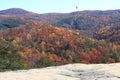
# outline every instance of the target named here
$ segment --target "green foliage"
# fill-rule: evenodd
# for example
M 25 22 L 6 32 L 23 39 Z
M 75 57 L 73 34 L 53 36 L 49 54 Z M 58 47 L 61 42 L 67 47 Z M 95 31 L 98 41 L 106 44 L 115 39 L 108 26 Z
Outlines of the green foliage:
M 51 60 L 44 56 L 40 56 L 42 57 L 39 59 L 34 58 L 36 57 L 31 57 L 31 60 L 29 64 L 29 68 L 40 68 L 45 67 L 52 66 L 56 65 L 55 61 Z
M 98 44 L 99 46 L 98 42 L 87 39 L 83 40 L 85 41 L 81 41 L 76 44 L 81 48 L 79 49 L 88 49 L 93 48 L 97 48 Z
M 2 41 L 0 41 L 0 71 L 13 70 L 21 69 L 25 69 L 22 58 L 21 58 L 20 54 L 17 53 L 17 51 L 14 46 L 13 46 L 7 42 L 2 43 L 4 42 Z
M 0 22 L 1 27 L 4 28 L 12 28 L 17 27 L 22 24 L 24 24 L 24 22 L 22 20 L 18 19 L 5 19 L 7 20 L 2 20 L 4 21 Z
M 102 61 L 102 63 L 107 63 L 109 61 L 110 55 L 108 55 L 110 54 L 106 55 Z
M 43 67 L 54 66 L 55 64 L 56 63 L 52 60 L 47 59 L 46 57 L 43 57 L 39 60 L 38 60 L 36 65 L 38 65 L 38 67 Z
M 72 18 L 66 18 L 58 22 L 53 24 L 54 26 L 58 26 L 66 28 L 72 28 L 70 27 L 71 25 Z
M 120 54 L 116 52 L 113 52 L 112 56 L 115 60 L 115 62 L 118 62 L 119 60 Z

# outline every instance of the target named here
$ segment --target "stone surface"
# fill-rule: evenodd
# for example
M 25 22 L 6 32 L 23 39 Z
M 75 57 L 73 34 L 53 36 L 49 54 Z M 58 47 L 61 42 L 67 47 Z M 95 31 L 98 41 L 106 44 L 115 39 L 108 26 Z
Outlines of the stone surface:
M 61 66 L 56 66 L 44 68 L 38 69 L 24 70 L 14 71 L 4 72 L 0 72 L 0 80 L 120 80 L 120 63 L 116 63 L 112 64 L 88 64 L 90 65 L 84 64 L 72 64 Z

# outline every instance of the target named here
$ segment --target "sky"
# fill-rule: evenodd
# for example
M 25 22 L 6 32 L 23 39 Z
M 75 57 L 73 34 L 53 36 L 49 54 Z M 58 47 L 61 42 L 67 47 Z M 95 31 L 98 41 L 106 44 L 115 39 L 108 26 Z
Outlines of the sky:
M 0 10 L 2 10 L 10 8 L 20 8 L 30 11 L 38 13 L 49 13 L 53 12 L 58 13 L 67 13 L 76 11 L 91 10 L 109 10 L 120 9 L 120 0 L 1 0 L 0 3 L 1 3 L 0 6 Z

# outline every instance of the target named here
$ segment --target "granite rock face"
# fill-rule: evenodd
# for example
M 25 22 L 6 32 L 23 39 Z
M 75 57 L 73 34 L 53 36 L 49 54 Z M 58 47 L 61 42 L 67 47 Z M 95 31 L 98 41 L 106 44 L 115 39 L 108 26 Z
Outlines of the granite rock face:
M 112 64 L 88 64 L 90 65 L 84 64 L 72 64 L 61 66 L 56 66 L 44 68 L 38 69 L 24 70 L 14 71 L 4 72 L 0 72 L 0 80 L 120 80 L 120 63 L 116 63 Z

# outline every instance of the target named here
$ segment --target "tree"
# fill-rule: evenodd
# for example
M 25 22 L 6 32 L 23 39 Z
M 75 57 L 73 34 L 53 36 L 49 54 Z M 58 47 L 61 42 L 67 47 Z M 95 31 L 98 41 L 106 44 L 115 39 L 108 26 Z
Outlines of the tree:
M 24 63 L 20 55 L 19 53 L 18 55 L 16 48 L 11 44 L 7 42 L 2 43 L 4 42 L 0 40 L 0 71 L 13 70 L 21 69 L 25 69 Z

